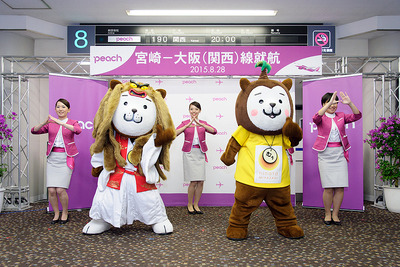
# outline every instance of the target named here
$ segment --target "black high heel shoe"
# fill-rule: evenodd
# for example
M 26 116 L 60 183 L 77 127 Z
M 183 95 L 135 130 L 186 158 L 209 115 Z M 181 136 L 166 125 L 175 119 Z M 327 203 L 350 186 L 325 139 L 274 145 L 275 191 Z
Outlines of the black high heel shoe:
M 65 223 L 69 222 L 69 215 L 66 220 L 60 220 L 60 224 L 67 224 Z
M 196 210 L 193 205 L 194 212 L 197 214 L 205 214 L 200 210 Z
M 53 220 L 49 223 L 52 224 L 54 224 L 52 225 L 59 223 L 60 221 L 60 219 L 56 219 L 58 220 Z
M 190 211 L 188 207 L 187 209 L 189 214 L 192 215 L 196 214 L 196 213 L 195 209 L 194 211 Z

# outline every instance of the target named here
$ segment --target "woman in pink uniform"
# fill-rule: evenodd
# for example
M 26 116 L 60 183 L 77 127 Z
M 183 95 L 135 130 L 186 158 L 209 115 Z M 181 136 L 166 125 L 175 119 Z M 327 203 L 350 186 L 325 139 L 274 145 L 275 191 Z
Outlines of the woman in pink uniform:
M 185 136 L 184 144 L 182 148 L 183 154 L 184 180 L 190 183 L 188 190 L 188 201 L 187 208 L 189 214 L 203 214 L 198 205 L 202 194 L 204 181 L 206 180 L 205 173 L 206 151 L 208 150 L 205 139 L 205 132 L 215 135 L 218 131 L 205 121 L 197 119 L 201 111 L 201 104 L 195 101 L 189 104 L 189 112 L 192 119 L 183 121 L 176 129 L 177 136 L 183 132 Z
M 348 150 L 351 148 L 345 130 L 345 124 L 347 124 L 361 119 L 362 114 L 350 99 L 347 93 L 340 92 L 341 100 L 337 97 L 337 91 L 333 93 L 327 93 L 322 97 L 321 102 L 322 107 L 313 117 L 313 121 L 316 125 L 318 130 L 317 138 L 313 146 L 314 150 L 318 151 L 318 164 L 322 186 L 324 189 L 323 196 L 323 200 L 325 211 L 324 223 L 327 225 L 335 224 L 340 226 L 339 211 L 343 200 L 344 192 L 344 188 L 348 186 Z M 339 102 L 349 106 L 353 113 L 351 114 L 346 114 L 342 112 L 336 112 Z M 333 203 L 333 212 L 330 211 Z
M 32 134 L 41 134 L 48 133 L 47 160 L 47 184 L 49 201 L 54 211 L 54 217 L 50 224 L 60 223 L 64 224 L 68 222 L 68 204 L 69 198 L 66 191 L 69 187 L 71 177 L 74 165 L 74 157 L 79 153 L 75 144 L 74 138 L 75 134 L 80 134 L 82 130 L 78 123 L 78 121 L 67 118 L 67 116 L 70 111 L 70 103 L 64 99 L 58 99 L 55 105 L 55 108 L 58 118 L 48 115 L 47 119 L 42 123 L 30 129 Z M 62 213 L 61 218 L 58 203 L 58 198 L 62 206 Z

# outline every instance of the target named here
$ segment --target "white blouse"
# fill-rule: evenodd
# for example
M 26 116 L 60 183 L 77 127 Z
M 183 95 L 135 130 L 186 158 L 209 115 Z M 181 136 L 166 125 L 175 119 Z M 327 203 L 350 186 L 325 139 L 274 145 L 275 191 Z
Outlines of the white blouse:
M 65 148 L 64 139 L 63 141 L 62 132 L 62 127 L 60 124 L 60 127 L 54 142 L 54 147 L 58 147 Z M 60 121 L 63 123 L 66 123 L 68 120 L 68 118 L 65 119 Z
M 192 141 L 192 146 L 197 145 L 199 145 L 200 144 L 197 130 L 197 128 L 195 125 L 194 129 L 195 127 L 193 142 Z
M 328 140 L 328 142 L 341 142 L 341 141 L 338 128 L 336 124 L 333 119 L 336 115 L 336 114 L 325 113 L 325 115 L 329 118 L 331 118 L 332 122 L 330 134 Z

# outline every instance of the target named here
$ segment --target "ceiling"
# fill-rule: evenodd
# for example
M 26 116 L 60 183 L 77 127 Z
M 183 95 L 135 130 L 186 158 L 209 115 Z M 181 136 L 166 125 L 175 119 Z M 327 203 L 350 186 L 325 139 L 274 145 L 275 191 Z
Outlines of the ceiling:
M 64 38 L 53 33 L 68 26 L 82 23 L 133 24 L 223 24 L 227 23 L 242 24 L 273 24 L 292 23 L 311 24 L 318 23 L 337 26 L 337 38 L 361 38 L 368 39 L 394 32 L 400 31 L 400 0 L 311 0 L 304 1 L 294 0 L 217 0 L 151 0 L 145 1 L 125 0 L 0 0 L 0 31 L 6 31 L 15 32 L 35 38 Z M 273 17 L 130 17 L 126 15 L 126 9 L 233 9 L 237 10 L 250 9 L 273 9 L 278 10 L 277 16 Z M 392 18 L 389 20 L 380 18 Z

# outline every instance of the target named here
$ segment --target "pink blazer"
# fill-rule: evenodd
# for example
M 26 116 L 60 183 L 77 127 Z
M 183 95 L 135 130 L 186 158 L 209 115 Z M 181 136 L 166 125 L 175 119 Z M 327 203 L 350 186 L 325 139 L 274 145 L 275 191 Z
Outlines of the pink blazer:
M 198 120 L 203 124 L 209 126 L 214 129 L 214 133 L 210 132 L 209 132 L 203 127 L 196 126 L 196 127 L 198 134 L 200 145 L 201 150 L 204 154 L 208 149 L 205 139 L 206 138 L 205 133 L 207 132 L 214 135 L 217 133 L 217 130 L 206 122 L 207 121 Z M 184 130 L 184 132 L 185 140 L 182 149 L 182 151 L 186 152 L 190 152 L 191 150 L 195 132 L 194 127 L 189 127 Z M 185 120 L 175 129 L 178 129 L 186 125 L 191 121 L 189 120 Z
M 324 151 L 327 147 L 329 135 L 331 130 L 332 123 L 332 119 L 326 116 L 325 114 L 321 116 L 316 113 L 313 117 L 313 122 L 317 125 L 318 133 L 317 138 L 312 148 L 317 151 Z M 341 141 L 344 151 L 348 151 L 351 147 L 349 143 L 348 138 L 345 132 L 345 124 L 347 124 L 358 120 L 362 118 L 362 113 L 356 114 L 346 114 L 342 112 L 335 112 L 336 116 L 333 118 L 338 128 Z
M 75 134 L 79 134 L 83 131 L 76 120 L 68 119 L 67 124 L 73 125 L 74 131 L 69 130 L 62 126 L 62 135 L 65 146 L 65 149 L 68 156 L 73 157 L 79 153 L 75 144 L 74 137 Z M 56 137 L 59 130 L 60 125 L 54 123 L 49 123 L 45 125 L 37 131 L 34 130 L 34 126 L 31 130 L 31 134 L 41 134 L 48 133 L 49 139 L 47 145 L 47 149 L 46 156 L 48 156 L 52 150 L 54 143 Z

